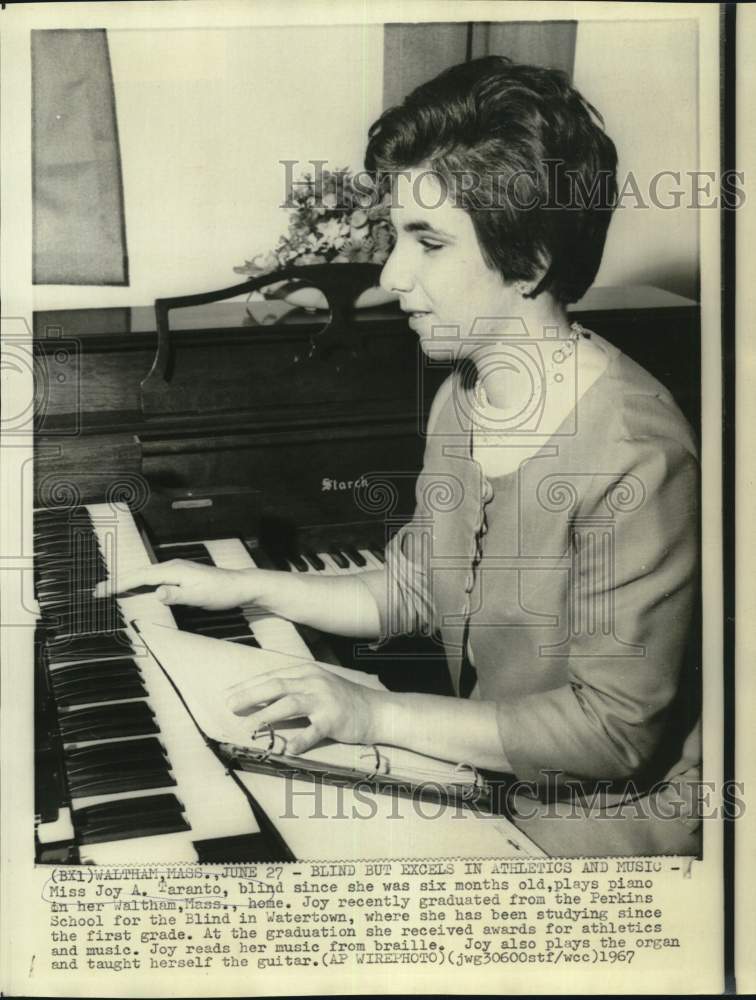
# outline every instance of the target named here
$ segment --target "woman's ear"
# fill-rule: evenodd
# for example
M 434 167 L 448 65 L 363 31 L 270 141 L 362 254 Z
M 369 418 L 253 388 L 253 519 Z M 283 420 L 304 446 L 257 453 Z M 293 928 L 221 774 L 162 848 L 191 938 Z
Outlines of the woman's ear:
M 534 298 L 541 292 L 544 279 L 550 270 L 551 262 L 547 261 L 544 262 L 542 257 L 541 263 L 532 278 L 528 280 L 520 280 L 515 283 L 516 290 L 525 298 Z

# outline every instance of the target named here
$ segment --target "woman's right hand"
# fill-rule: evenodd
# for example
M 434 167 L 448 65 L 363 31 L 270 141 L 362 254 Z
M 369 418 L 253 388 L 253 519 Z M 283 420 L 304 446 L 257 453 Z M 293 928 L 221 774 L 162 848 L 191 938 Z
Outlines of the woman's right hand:
M 165 605 L 181 604 L 200 607 L 209 610 L 220 610 L 234 607 L 254 601 L 260 588 L 255 588 L 255 577 L 264 575 L 264 571 L 223 569 L 180 559 L 149 566 L 97 584 L 93 593 L 95 598 L 125 593 L 144 587 L 157 587 L 155 595 Z

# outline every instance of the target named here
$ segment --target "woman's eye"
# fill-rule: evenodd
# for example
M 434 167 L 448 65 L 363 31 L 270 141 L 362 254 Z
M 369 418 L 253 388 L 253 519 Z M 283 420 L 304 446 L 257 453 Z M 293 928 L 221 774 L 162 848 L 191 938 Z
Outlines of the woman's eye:
M 443 243 L 425 238 L 420 240 L 421 244 L 426 251 L 433 251 L 441 249 L 444 245 Z

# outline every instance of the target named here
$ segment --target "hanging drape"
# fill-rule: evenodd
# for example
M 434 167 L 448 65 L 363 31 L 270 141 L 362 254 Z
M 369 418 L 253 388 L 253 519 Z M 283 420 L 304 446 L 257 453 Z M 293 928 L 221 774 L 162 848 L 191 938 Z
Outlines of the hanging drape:
M 469 59 L 485 55 L 505 55 L 517 62 L 529 63 L 562 70 L 571 77 L 573 72 L 577 21 L 512 22 L 471 22 L 408 24 L 386 24 L 384 38 L 384 107 L 390 107 L 400 102 L 410 91 L 446 68 Z
M 516 62 L 536 65 L 563 71 L 571 78 L 573 72 L 577 23 L 573 21 L 546 21 L 542 22 L 492 22 L 474 23 L 471 27 L 471 37 L 470 54 L 471 58 L 488 55 L 504 55 Z
M 102 30 L 36 30 L 32 34 L 33 265 L 34 284 L 128 285 L 128 269 L 120 156 L 112 77 L 106 33 Z

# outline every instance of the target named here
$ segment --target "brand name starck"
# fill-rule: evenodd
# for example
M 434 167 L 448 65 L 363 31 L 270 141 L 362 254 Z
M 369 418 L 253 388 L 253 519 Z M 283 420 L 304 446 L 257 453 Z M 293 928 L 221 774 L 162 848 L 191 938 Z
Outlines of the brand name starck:
M 323 478 L 321 481 L 321 492 L 338 491 L 346 491 L 355 488 L 367 488 L 368 482 L 366 478 L 363 476 L 355 480 L 337 480 L 329 478 Z

